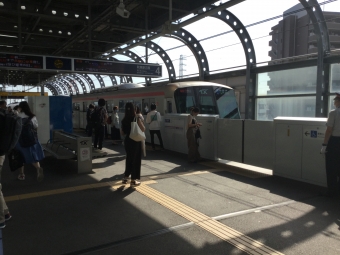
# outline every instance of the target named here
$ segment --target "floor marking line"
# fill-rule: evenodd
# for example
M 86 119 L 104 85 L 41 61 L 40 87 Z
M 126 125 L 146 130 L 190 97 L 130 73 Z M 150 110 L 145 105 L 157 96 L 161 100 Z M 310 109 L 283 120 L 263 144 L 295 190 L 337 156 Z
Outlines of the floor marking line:
M 197 222 L 211 219 L 209 217 L 195 210 L 180 203 L 175 203 L 174 204 L 175 200 L 169 200 L 171 199 L 166 200 L 163 194 L 163 197 L 156 196 L 147 192 L 146 191 L 141 189 L 141 193 L 142 193 L 152 199 L 159 202 L 164 204 L 165 206 L 181 215 L 187 219 L 193 222 Z
M 257 255 L 272 254 L 283 255 L 283 254 L 269 247 L 262 243 L 255 240 L 250 237 L 243 234 L 234 229 L 231 228 L 204 214 L 199 212 L 192 208 L 152 188 L 148 186 L 142 185 L 135 188 L 137 191 L 153 200 L 174 212 L 189 220 L 193 222 L 198 226 L 202 228 L 225 241 L 226 241 L 239 249 L 244 251 L 252 255 Z

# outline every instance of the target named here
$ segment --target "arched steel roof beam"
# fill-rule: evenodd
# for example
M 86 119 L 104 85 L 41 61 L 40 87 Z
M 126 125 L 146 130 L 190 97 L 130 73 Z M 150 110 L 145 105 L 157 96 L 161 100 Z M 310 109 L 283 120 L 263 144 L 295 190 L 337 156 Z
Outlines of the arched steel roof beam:
M 175 37 L 176 37 L 187 45 L 193 53 L 196 59 L 198 65 L 199 71 L 199 78 L 200 80 L 204 80 L 204 76 L 208 74 L 209 74 L 209 67 L 208 60 L 204 51 L 203 48 L 199 42 L 192 34 L 185 30 L 185 29 L 182 28 L 177 31 L 174 31 L 170 34 Z
M 85 84 L 80 77 L 79 78 L 77 73 L 70 76 L 73 77 L 81 86 L 83 90 L 83 93 L 87 93 L 87 89 Z
M 47 86 L 53 87 L 56 91 L 57 92 L 56 95 L 62 95 L 63 94 L 61 89 L 60 86 L 56 86 L 55 84 L 48 81 L 48 82 L 45 83 L 44 86 L 49 85 Z
M 74 81 L 74 77 L 73 79 L 72 74 L 63 73 L 56 76 L 58 77 L 58 78 L 63 80 L 64 81 L 68 83 L 68 85 L 71 85 L 71 89 L 73 93 L 75 91 L 76 94 L 79 94 L 79 90 L 78 86 Z
M 115 77 L 116 76 L 110 75 L 109 76 L 110 80 L 111 78 L 112 86 L 113 86 L 117 85 L 117 81 Z
M 66 85 L 66 89 L 67 87 L 69 91 L 69 95 L 73 95 L 73 89 L 70 83 L 66 80 L 61 77 L 59 77 L 58 82 L 62 83 L 65 87 Z
M 250 76 L 251 72 L 251 68 L 256 65 L 256 58 L 255 49 L 253 45 L 252 40 L 246 28 L 243 24 L 234 14 L 227 10 L 223 10 L 218 12 L 210 16 L 221 20 L 230 26 L 237 35 L 240 40 L 243 47 L 246 58 L 246 87 L 245 118 L 254 118 L 255 108 L 255 102 L 254 98 L 255 94 L 255 83 L 251 81 L 251 77 Z M 209 10 L 213 7 L 207 7 Z
M 52 93 L 53 97 L 54 96 L 58 95 L 58 90 L 53 86 L 47 83 L 46 83 L 42 86 L 44 86 L 49 89 Z
M 153 42 L 147 42 L 144 46 L 154 51 L 163 61 L 167 69 L 169 77 L 169 81 L 171 82 L 175 80 L 176 80 L 176 74 L 173 63 L 168 54 L 157 44 Z
M 323 90 L 325 82 L 324 71 L 324 57 L 330 54 L 330 46 L 328 29 L 325 20 L 323 13 L 319 4 L 316 0 L 308 0 L 310 1 L 303 0 L 299 0 L 306 10 L 313 24 L 317 40 L 318 53 L 317 70 L 316 95 L 315 117 L 323 117 L 327 116 L 327 111 L 323 111 L 323 109 L 327 109 L 327 97 L 323 96 Z M 323 98 L 325 99 L 323 102 Z
M 105 84 L 101 76 L 102 75 L 96 74 L 93 75 L 98 79 L 98 80 L 101 87 L 102 88 L 106 87 L 105 86 Z
M 91 90 L 94 90 L 95 88 L 95 86 L 93 80 L 86 74 L 79 74 L 78 72 L 78 75 L 82 76 L 88 83 L 90 87 Z
M 68 93 L 66 87 L 63 87 L 65 86 L 61 83 L 60 83 L 56 80 L 52 80 L 51 83 L 56 85 L 61 88 L 64 93 L 62 94 L 67 95 Z
M 62 82 L 61 79 L 60 75 L 56 75 L 58 76 L 55 76 L 51 79 L 50 80 L 51 83 L 55 83 L 59 85 L 63 90 L 65 95 L 73 94 L 73 92 L 71 86 L 67 83 Z

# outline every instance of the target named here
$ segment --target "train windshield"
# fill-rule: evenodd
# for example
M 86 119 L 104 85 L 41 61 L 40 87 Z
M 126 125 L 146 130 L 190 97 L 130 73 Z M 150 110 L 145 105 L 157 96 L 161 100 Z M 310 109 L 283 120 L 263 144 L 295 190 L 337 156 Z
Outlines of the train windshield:
M 234 90 L 223 87 L 216 87 L 218 86 L 214 87 L 214 91 L 216 102 L 218 107 L 219 113 L 220 118 L 240 119 L 240 115 L 235 95 Z
M 191 108 L 195 106 L 196 106 L 196 102 L 194 90 L 192 87 L 188 87 L 190 88 L 181 88 L 176 90 L 175 93 L 175 100 L 177 111 L 177 113 L 190 113 Z

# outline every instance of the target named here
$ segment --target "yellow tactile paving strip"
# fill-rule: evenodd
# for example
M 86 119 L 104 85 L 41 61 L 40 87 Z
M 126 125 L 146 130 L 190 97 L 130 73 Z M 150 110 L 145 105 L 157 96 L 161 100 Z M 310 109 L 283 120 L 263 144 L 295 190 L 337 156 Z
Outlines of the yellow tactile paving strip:
M 114 189 L 117 189 L 125 185 L 122 184 L 121 181 L 116 181 L 114 182 L 104 182 L 92 184 L 76 186 L 67 188 L 63 188 L 59 189 L 44 191 L 18 195 L 5 197 L 5 201 L 7 202 L 21 200 L 39 197 L 47 196 L 66 193 L 71 192 L 96 188 L 106 187 L 110 187 Z M 148 180 L 143 182 L 144 185 L 156 183 L 157 182 L 152 180 Z
M 248 253 L 252 255 L 258 254 L 262 255 L 267 254 L 283 255 L 283 254 L 253 239 L 223 224 L 215 220 L 204 214 L 199 212 L 172 198 L 163 194 L 152 188 L 145 185 L 143 185 L 136 187 L 137 191 L 153 200 L 185 218 L 218 237 L 228 242 L 239 249 Z

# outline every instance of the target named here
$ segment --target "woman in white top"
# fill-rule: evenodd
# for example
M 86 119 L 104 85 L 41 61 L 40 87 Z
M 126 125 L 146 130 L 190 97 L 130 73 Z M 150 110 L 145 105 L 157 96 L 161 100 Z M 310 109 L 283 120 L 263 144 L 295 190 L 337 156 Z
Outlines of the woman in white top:
M 328 191 L 324 195 L 332 197 L 340 194 L 340 180 L 337 178 L 340 177 L 340 116 L 340 94 L 337 93 L 335 98 L 333 99 L 335 108 L 331 112 L 330 110 L 329 116 L 326 123 L 327 127 L 325 135 L 324 142 L 322 145 L 321 153 L 326 155 L 326 163 L 327 185 Z
M 36 168 L 37 172 L 37 180 L 42 181 L 44 176 L 43 174 L 43 170 L 40 166 L 39 162 L 44 158 L 44 153 L 41 145 L 38 140 L 36 129 L 38 128 L 38 123 L 37 119 L 33 113 L 32 113 L 28 104 L 25 100 L 19 103 L 19 111 L 18 116 L 22 118 L 22 122 L 23 126 L 21 135 L 18 142 L 15 147 L 21 154 L 23 158 L 23 163 L 32 164 Z M 24 167 L 25 166 L 21 166 L 18 178 L 20 180 L 25 180 Z M 32 143 L 32 138 L 34 140 Z M 26 135 L 29 133 L 30 135 Z M 32 137 L 31 135 L 32 131 Z
M 160 129 L 161 117 L 160 113 L 156 111 L 156 104 L 152 103 L 151 106 L 151 110 L 148 114 L 147 112 L 146 124 L 147 122 L 149 125 L 149 130 L 151 138 L 151 143 L 153 150 L 156 150 L 154 142 L 154 135 L 156 134 L 160 143 L 161 149 L 162 150 L 164 150 L 164 148 L 161 134 Z

